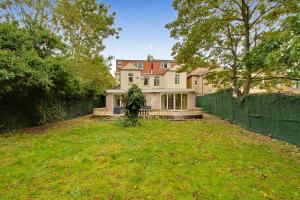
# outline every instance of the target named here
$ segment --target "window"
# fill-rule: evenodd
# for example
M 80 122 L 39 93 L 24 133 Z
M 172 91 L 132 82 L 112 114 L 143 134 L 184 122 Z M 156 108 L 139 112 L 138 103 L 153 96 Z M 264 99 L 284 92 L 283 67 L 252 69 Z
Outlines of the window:
M 173 110 L 174 108 L 174 94 L 168 94 L 168 108 L 169 110 Z
M 198 81 L 196 79 L 194 82 L 195 87 L 196 86 L 198 85 Z
M 171 67 L 171 63 L 163 62 L 161 64 L 160 62 L 160 67 L 163 68 L 165 68 L 166 69 Z
M 122 62 L 121 61 L 117 61 L 117 63 L 118 67 L 122 67 Z
M 187 94 L 182 94 L 182 110 L 186 110 L 187 108 Z
M 142 62 L 139 62 L 135 63 L 135 66 L 140 69 L 144 68 L 143 67 L 143 63 Z
M 167 100 L 168 102 L 167 94 L 163 94 L 161 97 L 161 107 L 163 110 L 167 110 L 168 103 Z
M 181 102 L 182 104 L 181 99 L 182 94 L 175 94 L 175 109 L 177 110 L 181 110 Z
M 188 95 L 186 94 L 176 93 L 174 94 L 162 94 L 161 97 L 161 109 L 166 110 L 186 110 L 188 107 L 187 102 L 188 104 Z
M 149 77 L 144 77 L 144 85 L 147 86 L 149 85 Z
M 299 82 L 298 81 L 294 81 L 292 87 L 294 89 L 299 89 Z
M 178 74 L 176 74 L 175 77 L 175 84 L 179 84 L 180 79 L 180 75 Z
M 128 75 L 128 81 L 129 83 L 133 83 L 133 75 L 134 74 L 130 73 Z
M 154 77 L 154 86 L 159 86 L 160 82 L 160 78 L 158 77 Z

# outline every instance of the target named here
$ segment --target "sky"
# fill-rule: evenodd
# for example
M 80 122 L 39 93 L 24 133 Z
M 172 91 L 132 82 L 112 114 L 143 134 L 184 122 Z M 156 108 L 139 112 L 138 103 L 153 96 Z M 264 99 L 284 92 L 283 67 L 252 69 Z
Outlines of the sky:
M 172 7 L 172 0 L 101 0 L 106 4 L 111 5 L 111 11 L 116 12 L 115 27 L 121 27 L 120 37 L 119 39 L 111 38 L 105 40 L 104 43 L 107 48 L 103 51 L 104 56 L 113 56 L 117 59 L 146 59 L 148 54 L 153 55 L 155 59 L 173 59 L 171 55 L 171 47 L 175 44 L 175 40 L 170 37 L 170 32 L 165 27 L 166 24 L 176 19 L 176 13 Z M 111 73 L 114 73 L 115 69 L 115 60 L 113 60 Z

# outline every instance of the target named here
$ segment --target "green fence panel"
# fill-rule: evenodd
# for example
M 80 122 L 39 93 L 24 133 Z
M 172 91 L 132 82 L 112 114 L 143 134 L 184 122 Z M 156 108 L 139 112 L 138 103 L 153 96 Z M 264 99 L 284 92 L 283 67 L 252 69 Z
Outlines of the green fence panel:
M 300 97 L 292 96 L 291 97 L 287 96 L 281 96 L 280 99 L 280 106 L 277 106 L 278 110 L 278 137 L 282 139 L 286 138 L 290 142 L 296 141 L 299 136 L 300 128 Z
M 261 107 L 262 106 L 261 103 L 262 96 L 249 96 L 246 98 L 248 110 L 248 117 L 249 129 L 253 130 L 257 132 L 262 132 L 262 127 L 263 119 Z
M 96 108 L 102 108 L 106 106 L 106 100 L 105 96 L 101 95 L 102 96 L 96 96 L 93 100 L 93 107 Z
M 93 109 L 93 99 L 79 99 L 81 100 L 73 99 L 75 100 L 70 100 L 65 102 L 64 105 L 64 110 L 66 114 L 66 119 L 69 119 L 85 115 L 90 114 L 92 113 Z
M 291 96 L 280 94 L 266 94 L 250 95 L 243 99 L 233 97 L 231 89 L 215 93 L 196 97 L 196 106 L 202 108 L 207 112 L 228 120 L 250 130 L 262 133 L 269 136 L 284 140 L 300 147 L 300 95 Z

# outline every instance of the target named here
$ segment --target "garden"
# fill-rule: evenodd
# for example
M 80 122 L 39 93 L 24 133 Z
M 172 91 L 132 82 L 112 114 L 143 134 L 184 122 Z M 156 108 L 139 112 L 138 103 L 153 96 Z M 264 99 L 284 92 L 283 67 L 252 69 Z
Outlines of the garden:
M 203 120 L 176 122 L 161 120 L 153 120 L 141 121 L 141 126 L 129 128 L 124 128 L 117 122 L 102 121 L 88 117 L 84 117 L 35 128 L 29 128 L 11 133 L 6 133 L 0 137 L 0 193 L 1 199 L 265 199 L 300 199 L 300 152 L 298 148 L 285 142 L 247 131 L 239 127 L 209 115 L 205 115 Z

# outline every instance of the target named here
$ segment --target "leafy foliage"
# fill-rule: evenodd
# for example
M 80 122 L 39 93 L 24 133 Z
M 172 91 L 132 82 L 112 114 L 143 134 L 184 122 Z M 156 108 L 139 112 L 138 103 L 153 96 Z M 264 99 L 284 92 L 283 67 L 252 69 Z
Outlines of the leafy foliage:
M 64 110 L 65 103 L 77 99 L 88 99 L 94 95 L 101 95 L 108 88 L 114 85 L 113 78 L 110 73 L 110 58 L 106 59 L 101 54 L 104 48 L 103 40 L 110 36 L 118 36 L 119 29 L 113 28 L 115 13 L 109 14 L 109 7 L 96 1 L 78 0 L 65 0 L 61 1 L 43 0 L 2 0 L 0 4 L 0 55 L 0 109 L 8 111 L 0 113 L 0 127 L 11 127 L 27 126 L 50 122 L 65 118 L 66 114 Z
M 116 35 L 118 38 L 118 31 L 113 27 L 114 21 L 115 13 L 109 14 L 107 6 L 103 3 L 99 3 L 95 0 L 63 0 L 58 2 L 58 4 L 54 10 L 54 21 L 59 29 L 62 29 L 63 31 L 65 41 L 69 44 L 69 52 L 74 58 L 79 57 L 86 56 L 90 58 L 93 57 L 97 57 L 102 52 L 104 48 L 103 41 L 107 37 Z
M 0 26 L 0 104 L 17 108 L 15 112 L 27 113 L 22 117 L 30 119 L 27 125 L 38 124 L 62 119 L 63 114 L 60 108 L 62 100 L 73 98 L 84 98 L 91 95 L 73 75 L 68 68 L 64 57 L 58 55 L 54 52 L 65 50 L 60 38 L 56 36 L 48 30 L 42 29 L 30 32 L 24 28 L 20 28 L 17 23 L 2 23 Z M 22 112 L 21 110 L 27 111 Z
M 278 84 L 291 86 L 296 82 L 300 81 L 300 22 L 300 15 L 288 17 L 283 24 L 282 30 L 273 32 L 269 32 L 267 36 L 263 38 L 261 43 L 258 45 L 250 52 L 244 57 L 243 62 L 246 66 L 251 66 L 256 73 L 256 74 L 253 78 L 254 85 L 271 90 L 273 86 Z
M 253 87 L 253 76 L 255 76 L 257 71 L 252 65 L 245 65 L 243 58 L 254 48 L 262 42 L 263 37 L 266 37 L 266 33 L 276 30 L 280 30 L 282 26 L 282 22 L 286 17 L 299 12 L 299 4 L 297 0 L 275 0 L 271 1 L 267 0 L 243 0 L 239 1 L 233 0 L 173 0 L 173 7 L 178 13 L 177 19 L 165 26 L 171 31 L 171 36 L 180 41 L 173 46 L 173 54 L 176 58 L 179 64 L 185 64 L 182 70 L 190 70 L 196 67 L 204 67 L 213 69 L 220 67 L 227 67 L 227 72 L 231 72 L 229 78 L 225 77 L 229 74 L 218 71 L 213 72 L 212 78 L 217 78 L 217 80 L 208 78 L 210 82 L 226 87 L 231 86 L 237 95 L 242 96 L 247 95 L 251 87 Z
M 40 57 L 46 57 L 42 54 L 56 54 L 59 56 L 64 55 L 64 60 L 67 61 L 67 67 L 71 70 L 72 74 L 78 78 L 82 83 L 83 89 L 93 93 L 102 94 L 108 88 L 112 87 L 114 83 L 113 78 L 109 71 L 110 69 L 110 57 L 106 59 L 101 54 L 104 48 L 103 40 L 111 36 L 118 36 L 120 29 L 115 29 L 114 26 L 115 13 L 109 13 L 109 7 L 95 0 L 67 0 L 59 1 L 43 0 L 39 1 L 35 0 L 27 0 L 23 1 L 13 0 L 4 0 L 0 5 L 1 14 L 0 14 L 2 21 L 10 22 L 18 20 L 19 24 L 27 30 L 32 35 L 36 36 L 36 42 L 40 42 L 36 49 Z M 54 32 L 57 32 L 63 37 L 58 40 L 53 37 L 49 38 L 49 33 L 53 34 Z M 51 45 L 58 45 L 59 42 L 62 46 L 54 51 L 49 52 Z M 42 31 L 46 28 L 50 30 L 47 33 Z M 42 32 L 39 36 L 34 33 L 39 31 Z
M 139 110 L 146 105 L 146 100 L 144 95 L 141 90 L 137 85 L 133 85 L 128 91 L 123 97 L 122 95 L 125 106 L 125 117 L 122 122 L 122 125 L 125 127 L 132 127 L 138 125 L 138 120 Z

